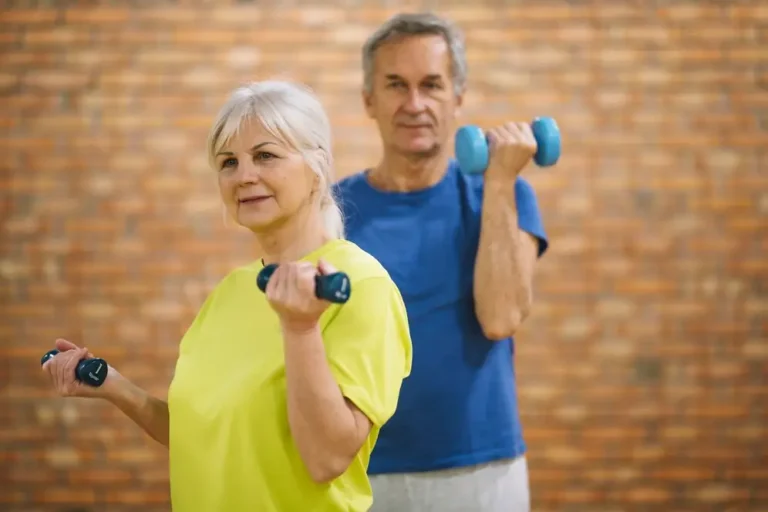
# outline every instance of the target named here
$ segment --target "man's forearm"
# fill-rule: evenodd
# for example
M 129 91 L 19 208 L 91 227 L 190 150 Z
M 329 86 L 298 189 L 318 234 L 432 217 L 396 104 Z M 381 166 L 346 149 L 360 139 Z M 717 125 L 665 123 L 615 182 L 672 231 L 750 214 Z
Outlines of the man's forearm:
M 531 298 L 530 281 L 526 279 L 522 253 L 523 243 L 518 223 L 514 181 L 491 182 L 487 180 L 485 184 L 479 245 L 474 272 L 474 294 L 476 314 L 486 336 L 494 340 L 500 340 L 513 335 L 519 326 L 529 313 Z
M 317 482 L 329 481 L 345 471 L 350 461 L 359 448 L 356 444 L 357 432 L 356 418 L 345 399 L 329 368 L 320 330 L 319 327 L 307 332 L 284 332 L 285 362 L 286 369 L 288 418 L 293 438 L 311 476 Z
M 107 400 L 113 404 L 145 431 L 148 435 L 161 444 L 168 447 L 169 443 L 169 412 L 167 402 L 154 397 L 121 376 L 115 383 L 113 389 L 108 393 Z

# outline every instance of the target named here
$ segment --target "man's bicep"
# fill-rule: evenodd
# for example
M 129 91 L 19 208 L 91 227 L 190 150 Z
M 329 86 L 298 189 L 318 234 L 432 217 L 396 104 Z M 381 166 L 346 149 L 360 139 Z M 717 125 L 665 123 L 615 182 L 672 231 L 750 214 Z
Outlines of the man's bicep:
M 523 278 L 530 289 L 532 286 L 535 269 L 539 256 L 541 241 L 539 237 L 526 231 L 521 229 L 520 232 L 520 249 L 521 253 L 520 261 L 522 265 L 522 272 Z
M 531 238 L 536 251 L 537 257 L 541 257 L 548 248 L 549 243 L 535 191 L 529 183 L 521 178 L 519 178 L 516 184 L 516 202 L 518 217 L 518 227 L 520 231 L 521 238 L 526 240 Z M 528 248 L 526 246 L 525 253 L 527 259 Z

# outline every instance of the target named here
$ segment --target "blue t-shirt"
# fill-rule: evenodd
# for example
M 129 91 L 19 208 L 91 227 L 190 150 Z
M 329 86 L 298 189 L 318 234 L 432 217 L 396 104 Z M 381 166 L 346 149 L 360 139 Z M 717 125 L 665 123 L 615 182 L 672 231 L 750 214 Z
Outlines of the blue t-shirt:
M 397 411 L 381 430 L 369 467 L 369 474 L 424 471 L 478 464 L 498 459 L 520 456 L 526 450 L 518 413 L 512 339 L 494 342 L 485 337 L 474 312 L 473 285 L 474 265 L 479 242 L 483 188 L 483 175 L 465 175 L 452 160 L 444 177 L 438 184 L 423 190 L 405 193 L 380 191 L 369 185 L 366 172 L 356 174 L 337 182 L 337 195 L 346 219 L 347 238 L 377 258 L 387 270 L 402 293 L 408 313 L 413 343 L 413 363 L 411 375 L 403 383 Z M 521 177 L 517 179 L 515 194 L 520 228 L 536 236 L 539 241 L 539 257 L 548 245 L 533 187 Z

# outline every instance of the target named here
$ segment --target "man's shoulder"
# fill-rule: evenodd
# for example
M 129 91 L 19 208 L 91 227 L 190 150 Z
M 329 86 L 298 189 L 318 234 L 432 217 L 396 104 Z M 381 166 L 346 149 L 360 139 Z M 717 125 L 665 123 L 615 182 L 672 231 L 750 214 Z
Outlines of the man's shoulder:
M 360 187 L 366 184 L 366 171 L 362 170 L 346 176 L 338 180 L 334 183 L 334 187 L 337 193 L 344 195 L 347 194 L 352 193 L 356 190 L 360 190 Z

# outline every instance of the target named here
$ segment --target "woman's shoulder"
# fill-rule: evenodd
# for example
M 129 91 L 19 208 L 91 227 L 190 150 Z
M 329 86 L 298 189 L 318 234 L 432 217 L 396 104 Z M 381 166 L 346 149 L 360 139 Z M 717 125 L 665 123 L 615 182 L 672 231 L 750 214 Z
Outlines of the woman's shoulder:
M 374 278 L 382 278 L 391 281 L 389 274 L 382 264 L 373 256 L 353 242 L 347 240 L 341 239 L 335 241 L 329 251 L 321 257 L 330 263 L 340 271 L 345 272 L 353 283 Z
M 349 310 L 351 305 L 352 310 L 364 314 L 372 308 L 389 307 L 399 312 L 400 317 L 405 317 L 405 305 L 400 290 L 386 269 L 375 257 L 353 242 L 345 240 L 339 240 L 333 243 L 333 248 L 321 257 L 340 271 L 349 275 L 352 299 L 344 309 Z

